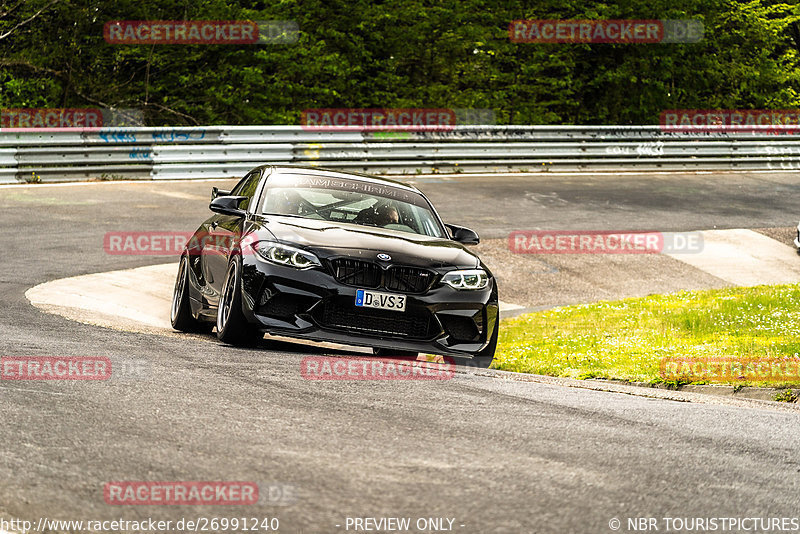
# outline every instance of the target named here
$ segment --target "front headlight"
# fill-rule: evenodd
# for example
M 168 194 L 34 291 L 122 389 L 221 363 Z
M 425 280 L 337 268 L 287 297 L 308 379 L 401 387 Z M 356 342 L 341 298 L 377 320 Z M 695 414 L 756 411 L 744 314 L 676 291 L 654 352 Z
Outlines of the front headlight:
M 288 266 L 300 269 L 307 269 L 321 266 L 319 259 L 313 254 L 298 248 L 270 241 L 259 241 L 252 246 L 259 257 L 266 261 L 277 265 Z
M 442 281 L 455 289 L 478 290 L 487 287 L 489 280 L 488 274 L 483 269 L 473 269 L 471 270 L 462 270 L 452 271 L 444 275 Z

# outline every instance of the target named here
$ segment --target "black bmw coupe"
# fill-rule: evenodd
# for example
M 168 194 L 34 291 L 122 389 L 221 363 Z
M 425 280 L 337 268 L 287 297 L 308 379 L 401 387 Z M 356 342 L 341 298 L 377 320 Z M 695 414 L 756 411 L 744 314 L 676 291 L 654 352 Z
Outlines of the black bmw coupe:
M 429 201 L 418 189 L 392 180 L 362 174 L 293 166 L 261 166 L 251 171 L 230 192 L 213 188 L 210 208 L 215 214 L 204 222 L 188 242 L 181 256 L 171 310 L 171 325 L 179 331 L 210 332 L 215 324 L 218 338 L 227 344 L 255 344 L 266 332 L 277 335 L 372 347 L 376 355 L 429 353 L 455 357 L 456 361 L 486 368 L 493 359 L 498 337 L 498 296 L 495 278 L 478 257 L 464 246 L 480 242 L 475 231 L 443 222 Z

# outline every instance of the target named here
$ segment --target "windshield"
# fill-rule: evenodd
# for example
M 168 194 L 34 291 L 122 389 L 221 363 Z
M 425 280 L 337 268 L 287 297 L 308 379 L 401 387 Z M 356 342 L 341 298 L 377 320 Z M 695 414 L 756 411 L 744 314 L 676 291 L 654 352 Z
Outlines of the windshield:
M 425 198 L 416 192 L 380 183 L 325 177 L 293 175 L 282 175 L 269 178 L 265 192 L 262 210 L 262 214 L 290 216 L 375 227 L 435 237 L 444 237 L 443 231 Z

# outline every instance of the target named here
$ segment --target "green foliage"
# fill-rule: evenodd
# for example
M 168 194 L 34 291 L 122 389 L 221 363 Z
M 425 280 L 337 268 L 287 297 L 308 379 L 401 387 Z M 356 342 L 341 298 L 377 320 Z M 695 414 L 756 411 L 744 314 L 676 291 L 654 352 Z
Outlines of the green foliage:
M 798 396 L 792 389 L 786 388 L 788 389 L 783 390 L 775 394 L 774 400 L 778 402 L 785 402 L 792 403 L 797 402 Z
M 782 383 L 797 384 L 797 367 L 785 363 L 795 361 L 800 353 L 796 330 L 797 319 L 800 315 L 800 284 L 691 291 L 564 307 L 524 315 L 502 322 L 494 367 L 503 370 L 579 378 L 592 377 L 669 384 L 717 382 L 722 383 L 776 387 Z M 667 371 L 666 362 L 678 359 L 700 362 L 720 362 L 727 358 L 743 364 L 761 359 L 783 365 L 780 375 L 767 377 L 748 371 L 739 376 L 694 374 L 685 376 Z
M 148 124 L 298 124 L 302 109 L 324 107 L 431 107 L 495 109 L 500 124 L 654 124 L 664 108 L 795 108 L 800 106 L 800 70 L 798 66 L 800 6 L 768 0 L 633 0 L 603 3 L 580 1 L 397 0 L 388 2 L 362 0 L 190 1 L 0 0 L 0 107 L 111 107 L 143 109 Z M 277 45 L 108 45 L 101 34 L 105 21 L 146 19 L 263 20 L 294 20 L 302 30 L 298 43 Z M 520 44 L 509 41 L 507 30 L 510 20 L 523 19 L 699 19 L 705 24 L 705 38 L 696 44 Z

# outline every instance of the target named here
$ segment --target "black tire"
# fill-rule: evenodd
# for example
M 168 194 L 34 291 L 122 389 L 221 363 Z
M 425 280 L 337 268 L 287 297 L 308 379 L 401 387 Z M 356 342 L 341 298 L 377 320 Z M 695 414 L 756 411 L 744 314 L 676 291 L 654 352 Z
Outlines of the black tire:
M 241 287 L 241 260 L 236 257 L 230 262 L 218 305 L 217 322 L 217 336 L 220 341 L 228 344 L 240 346 L 253 346 L 263 339 L 263 334 L 246 320 L 242 310 Z
M 407 357 L 409 358 L 418 356 L 418 352 L 398 350 L 394 349 L 380 348 L 373 347 L 373 353 L 375 356 L 386 357 Z
M 210 333 L 213 327 L 213 324 L 197 320 L 192 314 L 191 310 L 189 292 L 188 288 L 189 284 L 189 268 L 188 259 L 184 254 L 181 258 L 173 294 L 170 315 L 171 324 L 174 329 L 185 332 L 198 333 Z
M 454 358 L 456 364 L 462 366 L 483 369 L 489 368 L 493 361 L 497 346 L 499 330 L 499 317 L 498 317 L 490 340 L 486 347 L 477 353 L 471 358 L 464 358 L 458 357 Z

